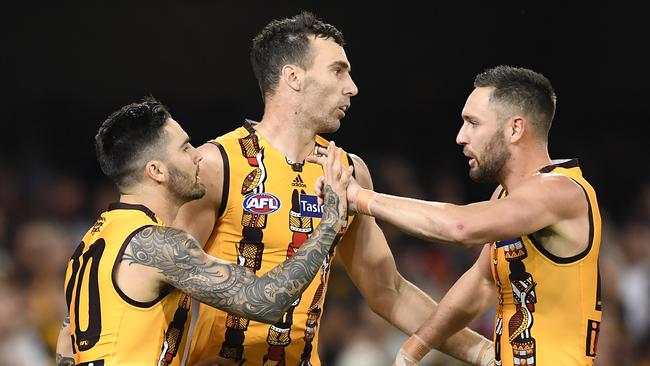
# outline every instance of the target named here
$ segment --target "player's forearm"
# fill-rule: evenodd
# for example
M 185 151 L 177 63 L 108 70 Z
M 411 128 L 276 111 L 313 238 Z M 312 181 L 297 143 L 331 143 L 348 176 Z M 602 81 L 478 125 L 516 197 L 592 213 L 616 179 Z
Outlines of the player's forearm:
M 57 352 L 55 357 L 55 361 L 57 366 L 75 366 L 75 363 L 73 358 L 71 357 L 67 357 L 62 355 Z
M 253 320 L 268 323 L 276 323 L 293 303 L 309 285 L 318 272 L 330 250 L 339 238 L 338 234 L 346 218 L 344 214 L 346 210 L 345 205 L 333 190 L 328 185 L 325 189 L 325 202 L 323 206 L 323 216 L 314 233 L 301 246 L 293 256 L 260 277 L 239 266 L 233 266 L 231 285 L 233 290 L 239 288 L 231 299 L 225 296 L 224 290 L 196 295 L 198 299 L 208 304 Z
M 333 245 L 339 240 L 341 229 L 346 219 L 346 210 L 339 198 L 330 188 L 326 186 L 325 201 L 323 208 L 323 216 L 314 233 L 301 246 L 292 257 L 283 262 L 250 285 L 246 291 L 248 300 L 244 309 L 249 313 L 255 308 L 255 312 L 248 314 L 259 320 L 269 322 L 276 322 L 309 285 L 318 272 Z
M 57 366 L 74 366 L 75 364 L 73 356 L 70 332 L 70 321 L 69 314 L 66 314 L 57 341 L 55 361 Z
M 474 266 L 459 279 L 442 300 L 432 315 L 421 326 L 416 333 L 426 344 L 433 348 L 439 349 L 455 357 L 472 363 L 471 355 L 466 352 L 469 347 L 479 345 L 485 338 L 466 327 L 471 321 L 484 312 L 491 302 L 493 290 L 490 283 L 481 277 Z
M 447 338 L 437 349 L 459 360 L 475 365 L 482 365 L 492 358 L 492 341 L 480 334 L 467 327 L 465 327 L 451 337 Z
M 170 227 L 154 226 L 143 228 L 133 238 L 123 258 L 128 264 L 137 264 L 157 269 L 166 282 L 206 304 L 250 319 L 270 323 L 276 322 L 308 286 L 318 272 L 326 256 L 339 237 L 339 231 L 346 221 L 347 208 L 345 202 L 327 185 L 322 220 L 312 236 L 304 243 L 294 256 L 260 277 L 251 272 L 245 267 L 231 264 L 206 254 L 195 239 L 185 232 Z
M 416 332 L 422 324 L 435 311 L 437 304 L 434 300 L 423 291 L 399 275 L 394 291 L 389 291 L 386 296 L 379 297 L 374 302 L 373 310 L 403 332 L 410 335 Z
M 404 280 L 400 287 L 399 296 L 397 297 L 393 307 L 393 311 L 390 317 L 390 322 L 409 335 L 413 334 L 424 325 L 423 324 L 435 314 L 438 308 L 438 304 L 421 290 L 409 282 Z M 476 359 L 475 352 L 467 351 L 473 347 L 478 347 L 479 350 L 485 342 L 490 342 L 486 338 L 469 328 L 465 327 L 445 340 L 435 348 L 444 353 L 463 361 L 470 363 L 474 363 Z
M 481 243 L 471 238 L 472 234 L 470 225 L 471 221 L 460 212 L 460 207 L 452 204 L 426 201 L 377 193 L 369 190 L 360 190 L 350 207 L 360 213 L 371 215 L 382 221 L 388 222 L 405 232 L 426 240 L 448 243 L 456 245 L 469 246 Z

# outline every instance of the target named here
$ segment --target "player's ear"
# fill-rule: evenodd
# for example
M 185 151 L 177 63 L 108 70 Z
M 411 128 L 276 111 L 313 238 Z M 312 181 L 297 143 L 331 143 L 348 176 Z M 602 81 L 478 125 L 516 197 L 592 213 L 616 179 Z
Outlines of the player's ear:
M 296 65 L 288 64 L 283 66 L 281 74 L 281 81 L 286 84 L 290 88 L 295 91 L 300 91 L 304 73 L 303 69 Z
M 151 160 L 146 163 L 145 168 L 145 176 L 159 183 L 164 182 L 167 178 L 167 169 L 164 163 L 158 160 Z
M 510 142 L 515 142 L 521 139 L 526 128 L 527 121 L 524 117 L 515 115 L 511 118 L 508 123 L 510 125 L 506 128 L 506 132 L 509 138 Z

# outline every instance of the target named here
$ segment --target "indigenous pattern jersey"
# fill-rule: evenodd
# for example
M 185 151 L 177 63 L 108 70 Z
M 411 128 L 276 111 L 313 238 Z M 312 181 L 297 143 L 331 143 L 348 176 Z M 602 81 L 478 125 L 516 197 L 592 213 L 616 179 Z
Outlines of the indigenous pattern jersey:
M 246 121 L 245 125 L 211 142 L 218 146 L 224 159 L 224 193 L 220 215 L 205 249 L 211 255 L 244 267 L 260 276 L 293 255 L 308 238 L 318 224 L 322 215 L 322 209 L 313 193 L 315 181 L 324 173 L 318 164 L 290 161 L 254 131 L 250 121 Z M 318 323 L 322 313 L 330 267 L 334 254 L 331 250 L 315 278 L 299 299 L 295 301 L 279 322 L 272 325 L 261 323 L 223 312 L 201 304 L 196 331 L 192 336 L 189 364 L 217 354 L 245 365 L 320 365 L 317 352 L 318 336 Z M 315 142 L 319 146 L 327 146 L 328 142 L 317 136 Z M 350 160 L 346 155 L 344 164 L 349 166 Z
M 135 234 L 144 228 L 162 224 L 150 210 L 141 205 L 114 203 L 109 206 L 109 210 L 102 213 L 94 225 L 86 234 L 69 261 L 66 273 L 65 291 L 69 312 L 75 365 L 98 366 L 118 365 L 123 366 L 145 366 L 180 365 L 190 321 L 191 298 L 178 290 L 167 287 L 154 301 L 144 303 L 130 299 L 117 287 L 117 269 L 127 245 Z
M 572 179 L 583 189 L 588 204 L 589 240 L 587 248 L 582 252 L 572 257 L 557 257 L 546 250 L 532 234 L 516 238 L 496 242 L 491 245 L 491 268 L 498 292 L 495 327 L 495 338 L 496 365 L 510 366 L 515 365 L 593 365 L 601 320 L 601 297 L 598 259 L 601 237 L 601 220 L 595 192 L 588 182 L 584 179 L 576 160 L 565 160 L 540 170 L 540 174 L 562 174 Z M 501 192 L 500 199 L 508 193 Z

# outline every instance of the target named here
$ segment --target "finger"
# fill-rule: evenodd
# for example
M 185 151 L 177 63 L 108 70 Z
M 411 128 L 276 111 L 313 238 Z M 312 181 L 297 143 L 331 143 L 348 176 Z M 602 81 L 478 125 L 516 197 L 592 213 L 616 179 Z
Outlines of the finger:
M 308 155 L 306 159 L 307 162 L 318 164 L 322 166 L 326 163 L 326 156 L 322 156 Z
M 319 205 L 323 205 L 324 201 L 324 196 L 325 178 L 324 176 L 320 176 L 317 180 L 314 188 L 315 194 L 317 198 L 317 201 Z
M 342 181 L 347 184 L 351 179 L 352 178 L 354 169 L 352 165 L 349 165 L 342 173 Z
M 314 187 L 314 191 L 316 196 L 320 196 L 323 194 L 324 180 L 325 179 L 324 176 L 319 176 L 316 181 Z
M 342 149 L 336 147 L 332 155 L 331 164 L 332 179 L 337 180 L 339 180 L 342 172 L 342 165 L 340 161 L 341 161 Z
M 339 147 L 336 151 L 335 162 L 339 170 L 343 167 L 341 163 L 343 154 L 344 153 L 343 149 Z
M 335 158 L 335 151 L 336 147 L 334 141 L 330 141 L 328 148 L 327 162 L 325 166 L 324 167 L 326 179 L 327 179 L 331 182 L 332 179 L 335 179 L 335 177 L 333 169 L 333 162 Z
M 326 156 L 327 154 L 327 148 L 325 147 L 318 146 L 316 150 L 316 155 L 322 156 Z
M 337 154 L 338 154 L 336 161 L 338 170 L 340 171 L 340 174 L 344 174 L 343 173 L 347 168 L 345 164 L 343 163 L 345 159 L 345 151 L 341 148 L 339 146 L 338 150 Z

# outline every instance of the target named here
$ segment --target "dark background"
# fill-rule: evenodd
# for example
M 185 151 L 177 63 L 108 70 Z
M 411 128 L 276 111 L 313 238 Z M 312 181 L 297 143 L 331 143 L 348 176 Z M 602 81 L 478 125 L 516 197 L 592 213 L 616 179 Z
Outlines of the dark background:
M 631 199 L 640 180 L 647 178 L 644 143 L 648 120 L 647 102 L 649 34 L 644 13 L 619 1 L 598 5 L 588 2 L 555 3 L 546 1 L 498 2 L 456 2 L 454 6 L 429 3 L 329 1 L 263 2 L 170 1 L 90 2 L 15 2 L 5 5 L 2 27 L 3 98 L 1 151 L 4 162 L 17 165 L 46 163 L 93 180 L 102 177 L 93 156 L 92 137 L 102 119 L 113 110 L 150 93 L 166 103 L 197 145 L 237 126 L 244 117 L 260 119 L 262 109 L 261 98 L 247 58 L 251 38 L 272 18 L 290 16 L 306 8 L 344 32 L 354 79 L 360 89 L 340 132 L 330 138 L 369 161 L 387 152 L 399 152 L 419 163 L 422 172 L 439 163 L 464 169 L 464 159 L 454 143 L 464 99 L 471 90 L 473 75 L 499 63 L 529 67 L 548 76 L 558 95 L 558 110 L 550 138 L 551 157 L 580 157 L 585 174 L 597 188 L 602 203 L 618 216 L 626 214 L 621 202 Z
M 116 192 L 101 173 L 94 157 L 93 136 L 107 114 L 150 93 L 166 104 L 197 145 L 239 126 L 244 118 L 261 119 L 262 100 L 248 60 L 250 41 L 267 22 L 309 10 L 344 33 L 353 78 L 360 90 L 338 133 L 326 137 L 366 160 L 378 191 L 414 197 L 467 203 L 488 198 L 494 186 L 474 184 L 467 176 L 467 163 L 455 141 L 461 111 L 476 74 L 499 63 L 532 68 L 551 79 L 559 99 L 549 144 L 551 158 L 580 158 L 584 175 L 596 188 L 605 224 L 601 265 L 608 323 L 604 323 L 597 365 L 650 365 L 650 249 L 650 176 L 647 161 L 650 34 L 643 6 L 616 0 L 600 4 L 584 1 L 455 2 L 287 1 L 132 1 L 7 2 L 0 12 L 0 67 L 2 78 L 0 108 L 0 300 L 11 298 L 14 313 L 0 306 L 0 360 L 4 340 L 19 338 L 12 323 L 25 322 L 38 334 L 29 353 L 41 348 L 51 361 L 64 307 L 61 274 L 70 253 L 106 202 L 116 198 Z M 370 313 L 340 266 L 334 266 L 322 325 L 320 352 L 325 366 L 389 364 L 404 338 L 390 336 L 395 330 Z M 475 259 L 479 252 L 424 244 L 381 223 L 402 274 L 438 300 Z M 493 320 L 489 314 L 472 325 L 490 338 Z M 366 336 L 377 348 L 355 349 Z M 4 295 L 4 285 L 19 289 L 15 298 Z M 378 361 L 370 356 L 385 352 L 384 359 Z

